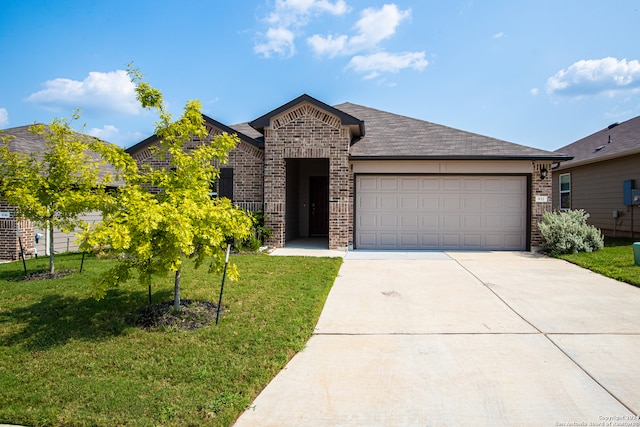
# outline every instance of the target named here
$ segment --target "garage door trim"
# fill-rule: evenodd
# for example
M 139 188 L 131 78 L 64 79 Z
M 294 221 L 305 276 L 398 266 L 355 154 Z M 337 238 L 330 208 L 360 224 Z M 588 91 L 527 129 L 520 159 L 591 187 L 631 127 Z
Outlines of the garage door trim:
M 426 173 L 422 174 L 418 173 L 383 173 L 368 172 L 364 173 L 358 173 L 354 174 L 354 197 L 353 202 L 354 206 L 353 223 L 353 245 L 354 249 L 358 249 L 358 197 L 358 181 L 360 177 L 372 176 L 381 177 L 435 177 L 439 178 L 454 177 L 466 178 L 467 177 L 481 177 L 485 178 L 502 177 L 524 177 L 525 189 L 526 193 L 524 199 L 525 203 L 524 212 L 525 221 L 524 230 L 525 250 L 529 251 L 531 248 L 531 236 L 532 202 L 531 198 L 532 190 L 532 178 L 530 173 L 495 173 L 491 174 L 479 173 L 458 173 L 442 174 Z

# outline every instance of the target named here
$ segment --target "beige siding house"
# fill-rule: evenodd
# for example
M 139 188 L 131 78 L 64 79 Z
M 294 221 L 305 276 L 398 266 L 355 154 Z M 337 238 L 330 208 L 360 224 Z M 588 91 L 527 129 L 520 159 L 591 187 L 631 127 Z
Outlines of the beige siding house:
M 553 189 L 554 201 L 553 205 L 555 209 L 583 209 L 590 214 L 589 223 L 600 229 L 606 236 L 635 237 L 640 236 L 640 208 L 625 199 L 625 185 L 629 189 L 640 188 L 640 116 L 621 123 L 615 123 L 593 134 L 572 143 L 557 150 L 574 158 L 556 165 L 553 170 Z

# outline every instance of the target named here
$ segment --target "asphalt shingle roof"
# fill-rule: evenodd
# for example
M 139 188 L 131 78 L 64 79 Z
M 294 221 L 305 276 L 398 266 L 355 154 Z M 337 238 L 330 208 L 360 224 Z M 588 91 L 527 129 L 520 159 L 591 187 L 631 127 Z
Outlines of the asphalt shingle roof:
M 29 153 L 41 153 L 45 147 L 45 141 L 42 135 L 36 134 L 28 130 L 34 125 L 27 125 L 18 127 L 10 128 L 0 131 L 0 136 L 13 136 L 9 143 L 9 147 L 10 151 Z M 110 164 L 106 163 L 101 166 L 101 172 L 104 173 L 116 174 L 116 170 Z M 94 152 L 89 152 L 96 161 L 98 158 L 98 154 Z M 125 183 L 121 180 L 113 183 L 113 185 L 121 185 Z M 78 134 L 88 138 L 94 138 L 87 135 Z M 110 142 L 102 141 L 106 144 L 111 144 Z M 100 141 L 99 139 L 95 138 L 96 140 Z
M 509 159 L 540 159 L 561 161 L 568 158 L 562 154 L 534 148 L 472 133 L 429 122 L 350 103 L 333 106 L 365 122 L 365 136 L 353 143 L 350 153 L 352 159 Z
M 572 143 L 557 150 L 568 155 L 573 156 L 573 160 L 562 163 L 561 167 L 564 168 L 576 166 L 582 164 L 592 163 L 612 158 L 619 157 L 636 153 L 640 153 L 640 116 L 618 124 L 613 124 L 586 137 Z

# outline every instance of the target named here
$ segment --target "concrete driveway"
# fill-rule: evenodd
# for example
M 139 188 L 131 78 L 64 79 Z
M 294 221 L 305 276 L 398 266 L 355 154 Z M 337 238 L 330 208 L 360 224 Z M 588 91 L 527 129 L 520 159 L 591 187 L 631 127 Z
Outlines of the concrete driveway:
M 640 290 L 562 261 L 528 253 L 510 252 L 447 252 L 387 253 L 355 251 L 346 256 L 313 335 L 305 350 L 296 355 L 236 422 L 235 426 L 408 426 L 476 425 L 588 426 L 640 426 Z

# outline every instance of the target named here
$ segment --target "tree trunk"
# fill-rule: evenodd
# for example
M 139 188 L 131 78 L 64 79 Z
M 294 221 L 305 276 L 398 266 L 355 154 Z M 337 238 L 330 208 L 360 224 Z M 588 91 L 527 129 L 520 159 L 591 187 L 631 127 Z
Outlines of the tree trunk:
M 50 274 L 54 274 L 55 269 L 54 264 L 54 229 L 50 221 L 49 223 L 49 227 L 47 231 L 49 232 L 49 272 Z
M 175 276 L 174 291 L 174 310 L 179 311 L 180 311 L 180 287 L 181 273 L 181 269 L 177 269 Z

